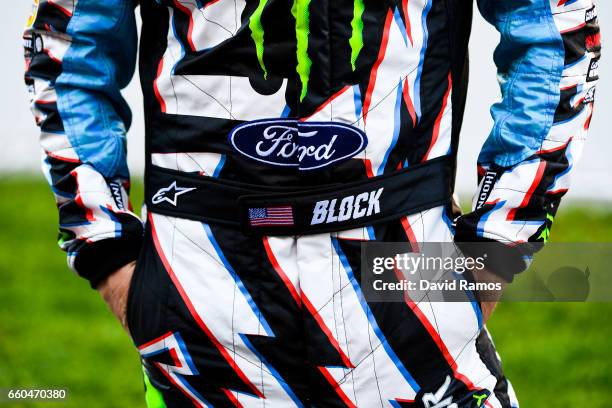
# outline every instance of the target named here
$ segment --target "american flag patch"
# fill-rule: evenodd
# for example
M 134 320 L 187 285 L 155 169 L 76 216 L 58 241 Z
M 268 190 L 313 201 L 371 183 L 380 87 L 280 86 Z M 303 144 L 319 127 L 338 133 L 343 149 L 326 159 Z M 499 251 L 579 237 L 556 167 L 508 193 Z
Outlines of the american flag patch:
M 289 206 L 281 206 L 279 207 L 255 208 L 249 208 L 248 212 L 250 225 L 254 227 L 263 226 L 294 226 L 293 209 Z

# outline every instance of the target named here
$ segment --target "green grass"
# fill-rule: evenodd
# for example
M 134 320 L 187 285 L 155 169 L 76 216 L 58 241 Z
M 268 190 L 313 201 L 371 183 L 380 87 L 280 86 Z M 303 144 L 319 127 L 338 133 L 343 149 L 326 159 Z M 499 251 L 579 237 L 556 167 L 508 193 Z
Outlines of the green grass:
M 64 255 L 56 248 L 56 214 L 52 196 L 44 183 L 37 178 L 9 178 L 0 182 L 0 295 L 0 388 L 17 387 L 66 387 L 69 391 L 68 402 L 12 405 L 21 407 L 28 406 L 105 407 L 144 407 L 138 356 L 129 339 L 99 298 L 82 279 L 78 279 L 67 269 Z M 612 335 L 612 327 L 606 319 L 612 312 L 611 304 L 579 304 L 507 303 L 499 306 L 489 326 L 505 365 L 506 372 L 513 383 L 523 407 L 612 407 L 612 365 L 609 351 Z M 552 241 L 612 241 L 612 212 L 584 207 L 561 209 L 552 233 Z M 141 197 L 143 192 L 138 188 L 134 196 Z

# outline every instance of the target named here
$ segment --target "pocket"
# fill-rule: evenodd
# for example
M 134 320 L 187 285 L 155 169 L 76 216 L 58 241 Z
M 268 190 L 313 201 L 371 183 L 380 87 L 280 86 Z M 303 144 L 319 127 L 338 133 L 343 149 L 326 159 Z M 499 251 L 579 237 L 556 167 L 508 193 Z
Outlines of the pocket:
M 132 332 L 132 325 L 133 303 L 134 305 L 137 290 L 136 289 L 139 284 L 139 277 L 141 269 L 141 265 L 143 264 L 142 259 L 144 251 L 143 252 L 144 242 L 138 257 L 131 277 L 127 295 L 126 304 L 126 321 L 127 327 L 131 336 Z
M 140 345 L 159 335 L 165 324 L 167 311 L 167 297 L 169 279 L 156 251 L 149 225 L 145 229 L 145 234 L 143 243 L 128 290 L 126 310 L 126 321 L 130 334 L 135 345 Z

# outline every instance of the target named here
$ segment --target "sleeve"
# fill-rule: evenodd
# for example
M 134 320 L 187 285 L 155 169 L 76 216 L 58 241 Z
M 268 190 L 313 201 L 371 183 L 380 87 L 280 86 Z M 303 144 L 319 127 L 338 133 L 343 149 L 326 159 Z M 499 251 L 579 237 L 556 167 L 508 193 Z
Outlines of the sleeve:
M 135 5 L 132 0 L 35 0 L 24 34 L 24 44 L 26 65 L 25 80 L 31 96 L 31 108 L 41 132 L 40 141 L 43 151 L 42 168 L 54 194 L 59 212 L 59 246 L 68 253 L 68 264 L 94 287 L 116 269 L 137 258 L 141 246 L 143 226 L 140 220 L 131 210 L 129 199 L 129 175 L 126 158 L 126 130 L 130 125 L 131 113 L 119 90 L 129 83 L 135 68 L 137 36 L 134 11 Z
M 502 36 L 494 55 L 503 100 L 491 107 L 494 126 L 481 151 L 478 161 L 479 189 L 474 198 L 471 212 L 456 219 L 456 242 L 463 243 L 470 255 L 476 255 L 477 242 L 490 242 L 499 256 L 489 257 L 490 269 L 509 281 L 528 266 L 530 259 L 548 240 L 553 220 L 562 198 L 569 188 L 572 171 L 581 154 L 592 116 L 600 53 L 600 36 L 596 9 L 592 0 L 478 0 L 478 6 L 485 19 L 495 26 Z

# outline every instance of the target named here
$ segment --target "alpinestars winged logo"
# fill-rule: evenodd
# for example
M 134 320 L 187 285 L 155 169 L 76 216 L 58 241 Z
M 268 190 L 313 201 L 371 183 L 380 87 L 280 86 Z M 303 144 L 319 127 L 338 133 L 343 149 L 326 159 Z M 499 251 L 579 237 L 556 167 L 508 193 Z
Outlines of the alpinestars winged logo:
M 160 204 L 165 201 L 171 204 L 176 207 L 177 205 L 177 200 L 179 196 L 195 190 L 197 188 L 178 187 L 176 181 L 175 181 L 169 186 L 161 189 L 156 192 L 152 199 L 152 204 Z

